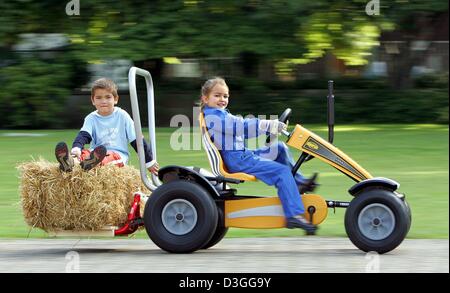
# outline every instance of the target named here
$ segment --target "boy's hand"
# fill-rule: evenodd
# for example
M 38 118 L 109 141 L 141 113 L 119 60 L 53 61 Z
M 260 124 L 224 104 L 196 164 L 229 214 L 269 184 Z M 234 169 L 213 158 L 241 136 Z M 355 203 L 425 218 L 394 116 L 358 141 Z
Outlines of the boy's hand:
M 72 147 L 71 154 L 76 156 L 78 159 L 79 161 L 81 158 L 81 149 L 78 147 L 74 147 L 73 149 Z
M 155 161 L 154 162 L 150 162 L 150 167 L 147 167 L 147 170 L 153 174 L 158 175 L 159 168 L 159 164 Z

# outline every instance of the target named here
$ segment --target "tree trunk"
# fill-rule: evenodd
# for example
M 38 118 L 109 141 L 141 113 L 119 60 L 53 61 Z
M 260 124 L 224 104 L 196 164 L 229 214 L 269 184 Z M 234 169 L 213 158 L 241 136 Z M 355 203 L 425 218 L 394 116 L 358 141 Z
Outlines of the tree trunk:
M 418 16 L 414 16 L 408 20 L 406 25 L 404 25 L 410 29 L 404 31 L 400 31 L 400 37 L 393 42 L 391 46 L 397 46 L 398 54 L 390 54 L 388 60 L 388 73 L 391 86 L 396 89 L 405 89 L 413 86 L 413 82 L 411 74 L 412 66 L 418 66 L 424 63 L 431 47 L 429 44 L 423 48 L 413 48 L 414 42 L 421 41 L 425 41 L 429 42 L 433 33 L 433 20 L 435 17 L 428 15 L 420 15 Z

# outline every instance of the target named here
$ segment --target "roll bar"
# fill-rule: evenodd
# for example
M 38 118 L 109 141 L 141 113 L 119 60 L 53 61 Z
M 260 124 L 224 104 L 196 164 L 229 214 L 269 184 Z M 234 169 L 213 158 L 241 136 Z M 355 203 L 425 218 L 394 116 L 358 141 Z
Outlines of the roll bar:
M 131 67 L 128 74 L 130 98 L 132 109 L 132 114 L 136 135 L 136 141 L 138 153 L 140 172 L 141 178 L 144 184 L 149 190 L 153 191 L 162 184 L 157 176 L 151 173 L 151 183 L 147 176 L 147 170 L 145 166 L 145 157 L 143 143 L 143 137 L 139 109 L 139 105 L 136 88 L 136 75 L 144 77 L 146 82 L 148 114 L 149 132 L 149 138 L 151 149 L 152 159 L 157 160 L 156 151 L 155 121 L 154 100 L 153 82 L 151 75 L 148 71 L 135 67 Z

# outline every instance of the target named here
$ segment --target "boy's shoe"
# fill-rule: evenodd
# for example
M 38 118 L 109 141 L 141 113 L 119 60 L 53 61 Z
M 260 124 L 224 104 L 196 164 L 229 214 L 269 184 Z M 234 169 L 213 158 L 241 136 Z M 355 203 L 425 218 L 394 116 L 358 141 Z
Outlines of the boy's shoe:
M 95 148 L 90 154 L 89 158 L 85 159 L 86 160 L 81 161 L 80 166 L 81 166 L 83 170 L 87 171 L 93 168 L 103 161 L 102 160 L 105 158 L 107 152 L 106 148 L 104 146 L 100 145 Z
M 312 224 L 306 219 L 301 215 L 298 215 L 293 217 L 287 218 L 287 222 L 286 227 L 290 229 L 295 228 L 301 228 L 305 230 L 308 236 L 309 235 L 314 235 L 317 228 L 316 226 Z
M 299 190 L 300 194 L 303 194 L 307 192 L 311 192 L 315 190 L 316 187 L 320 185 L 321 184 L 316 183 L 316 181 L 315 181 L 318 175 L 318 173 L 314 173 L 312 177 L 308 179 L 303 183 L 299 186 Z
M 69 152 L 67 145 L 65 142 L 61 142 L 56 145 L 55 150 L 55 156 L 58 162 L 59 162 L 59 169 L 65 172 L 69 172 L 72 171 L 74 164 L 73 158 Z

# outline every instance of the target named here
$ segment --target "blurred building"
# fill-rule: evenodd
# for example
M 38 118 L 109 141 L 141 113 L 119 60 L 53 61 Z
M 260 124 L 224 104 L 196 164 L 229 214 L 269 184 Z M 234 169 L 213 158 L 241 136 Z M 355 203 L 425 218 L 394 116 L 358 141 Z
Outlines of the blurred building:
M 410 69 L 409 75 L 418 76 L 425 74 L 431 74 L 448 73 L 449 69 L 449 16 L 448 12 L 435 19 L 430 23 L 418 24 L 427 27 L 421 29 L 414 38 L 410 37 L 407 32 L 399 31 L 386 32 L 382 34 L 380 41 L 381 46 L 376 49 L 373 62 L 377 62 L 384 65 L 385 69 L 385 75 L 387 75 L 389 70 L 393 71 L 395 69 L 388 66 L 405 66 Z
M 40 57 L 51 57 L 52 54 L 58 51 L 63 50 L 69 45 L 69 41 L 68 37 L 64 34 L 56 33 L 26 33 L 19 35 L 19 40 L 16 45 L 13 46 L 13 50 L 17 52 L 25 53 L 37 52 L 41 52 Z
M 88 83 L 83 86 L 83 90 L 90 90 L 92 83 L 96 80 L 100 78 L 106 77 L 114 81 L 117 85 L 120 90 L 128 90 L 129 87 L 128 82 L 128 72 L 130 68 L 133 64 L 132 60 L 122 59 L 117 59 L 113 60 L 107 60 L 100 62 L 95 63 L 91 63 L 87 65 L 87 69 L 89 73 L 89 79 Z

